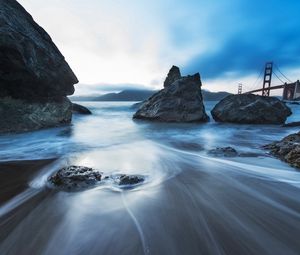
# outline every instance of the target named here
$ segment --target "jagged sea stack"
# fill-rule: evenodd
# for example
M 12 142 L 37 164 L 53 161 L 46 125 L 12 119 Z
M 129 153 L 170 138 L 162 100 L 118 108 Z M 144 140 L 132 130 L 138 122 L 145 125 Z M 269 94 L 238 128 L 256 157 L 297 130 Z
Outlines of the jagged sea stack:
M 209 120 L 209 118 L 206 114 L 201 91 L 201 87 L 202 85 L 199 73 L 194 74 L 196 75 L 182 77 L 179 68 L 173 65 L 164 83 L 164 89 L 161 90 L 142 103 L 138 111 L 134 114 L 133 118 L 151 120 L 165 122 L 205 122 Z
M 72 117 L 72 105 L 66 96 L 74 93 L 74 85 L 79 82 L 62 55 L 49 36 L 33 19 L 29 13 L 15 0 L 0 0 L 0 115 L 1 119 L 0 126 L 0 132 L 5 132 L 26 131 L 55 126 L 70 122 Z

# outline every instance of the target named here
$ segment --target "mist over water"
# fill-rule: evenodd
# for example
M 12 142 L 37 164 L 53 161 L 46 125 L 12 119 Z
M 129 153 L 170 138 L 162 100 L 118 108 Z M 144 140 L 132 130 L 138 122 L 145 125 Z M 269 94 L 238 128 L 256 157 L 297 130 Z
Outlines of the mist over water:
M 300 232 L 300 172 L 282 162 L 267 155 L 261 146 L 298 131 L 297 128 L 284 128 L 272 125 L 248 125 L 218 124 L 213 121 L 203 124 L 167 124 L 132 120 L 132 102 L 86 102 L 84 103 L 94 114 L 90 116 L 75 115 L 71 126 L 26 133 L 0 136 L 0 161 L 44 159 L 58 159 L 43 167 L 25 179 L 16 178 L 14 186 L 25 185 L 24 189 L 4 203 L 0 204 L 0 254 L 179 254 L 300 254 L 300 244 L 298 240 Z M 112 183 L 106 182 L 86 191 L 71 193 L 54 191 L 47 188 L 47 178 L 61 167 L 69 164 L 82 165 L 98 169 L 106 175 L 121 174 L 139 174 L 147 177 L 145 183 L 130 190 L 122 190 Z M 218 146 L 231 146 L 245 156 L 232 158 L 219 158 L 210 156 L 207 151 Z M 288 121 L 297 121 L 300 117 L 300 105 L 288 105 L 292 108 L 293 114 Z M 208 113 L 217 102 L 208 102 L 206 108 Z M 5 187 L 0 187 L 0 195 L 6 193 Z

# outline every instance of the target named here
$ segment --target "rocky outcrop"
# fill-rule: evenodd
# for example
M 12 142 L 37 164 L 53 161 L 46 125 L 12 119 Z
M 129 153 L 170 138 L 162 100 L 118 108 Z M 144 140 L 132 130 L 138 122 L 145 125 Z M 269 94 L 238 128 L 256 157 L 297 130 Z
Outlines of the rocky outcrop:
M 160 121 L 165 122 L 205 122 L 209 120 L 209 118 L 206 114 L 201 91 L 201 82 L 199 73 L 191 76 L 179 77 L 178 72 L 175 67 L 172 67 L 166 80 L 165 84 L 165 88 L 151 96 L 148 100 L 144 101 L 132 118 Z M 178 79 L 172 82 L 177 77 Z
M 291 134 L 284 138 L 280 141 L 269 144 L 263 147 L 266 149 L 269 150 L 271 154 L 290 164 L 291 166 L 295 167 L 300 168 L 300 132 L 297 133 L 293 134 Z
M 112 184 L 116 185 L 120 188 L 129 189 L 135 188 L 136 186 L 145 182 L 145 176 L 137 175 L 116 174 L 116 175 L 105 176 L 97 170 L 92 168 L 81 166 L 70 166 L 62 168 L 53 175 L 48 178 L 48 186 L 51 188 L 71 192 L 84 190 L 95 187 L 97 185 L 104 184 L 106 183 L 110 185 Z
M 76 191 L 85 189 L 95 185 L 96 184 L 101 181 L 101 177 L 102 177 L 101 173 L 91 168 L 79 166 L 71 166 L 63 168 L 56 173 L 52 176 L 49 179 L 50 184 L 57 188 L 61 190 L 70 191 Z
M 70 101 L 66 98 L 60 98 L 56 100 L 52 99 L 48 101 L 43 100 L 41 103 L 37 101 L 33 102 L 21 99 L 3 98 L 0 101 L 0 114 L 1 118 L 0 125 L 0 132 L 19 132 L 35 130 L 50 127 L 54 127 L 59 125 L 66 124 L 70 123 L 72 118 L 72 105 Z
M 72 109 L 73 113 L 76 113 L 86 115 L 91 115 L 92 113 L 89 109 L 81 105 L 74 103 L 72 103 Z
M 17 106 L 23 108 L 18 108 L 21 112 L 26 111 L 26 116 L 30 117 L 34 115 L 33 121 L 37 126 L 27 125 L 25 123 L 31 123 L 31 119 L 22 118 L 24 130 L 36 129 L 44 127 L 53 126 L 70 121 L 70 114 L 73 107 L 65 107 L 71 104 L 65 97 L 74 93 L 74 86 L 78 81 L 65 59 L 53 42 L 48 34 L 41 28 L 18 2 L 14 0 L 0 0 L 0 7 L 0 98 L 7 107 L 7 97 L 12 99 L 9 104 L 12 108 L 1 108 L 1 112 L 6 112 L 6 118 L 1 122 L 13 123 L 18 116 Z M 51 112 L 59 113 L 67 115 L 57 118 L 57 123 L 51 116 Z M 10 131 L 23 131 L 18 127 L 15 129 L 11 126 Z M 61 101 L 65 104 L 63 110 L 58 109 L 61 105 Z M 39 119 L 35 112 L 40 112 L 41 119 Z M 46 121 L 49 116 L 52 120 Z M 22 101 L 14 101 L 15 99 L 22 100 Z M 4 130 L 0 129 L 0 133 L 8 128 Z M 16 106 L 12 103 L 16 102 Z M 42 125 L 46 122 L 46 126 Z
M 234 157 L 238 156 L 238 152 L 233 148 L 231 147 L 218 147 L 216 148 L 211 150 L 207 153 L 213 156 L 222 157 Z
M 282 102 L 278 99 L 274 97 L 264 97 L 256 95 L 248 94 L 243 94 L 241 95 L 232 95 L 228 96 L 219 102 L 213 109 L 211 113 L 215 121 L 220 122 L 226 122 L 244 124 L 281 124 L 285 122 L 288 116 L 292 114 L 291 110 Z

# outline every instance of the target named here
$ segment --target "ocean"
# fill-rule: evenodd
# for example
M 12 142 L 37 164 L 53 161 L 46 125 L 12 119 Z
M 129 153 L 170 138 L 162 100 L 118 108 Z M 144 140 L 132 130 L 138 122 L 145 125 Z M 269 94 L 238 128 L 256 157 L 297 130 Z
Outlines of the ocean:
M 186 124 L 148 122 L 132 119 L 134 102 L 79 102 L 91 110 L 93 114 L 88 116 L 74 115 L 72 125 L 19 134 L 6 134 L 0 136 L 0 161 L 2 165 L 0 195 L 4 196 L 0 203 L 0 254 L 129 254 L 263 254 L 300 254 L 300 172 L 283 162 L 268 155 L 261 146 L 281 139 L 288 134 L 298 132 L 299 128 L 288 128 L 277 125 L 244 125 L 217 123 L 211 118 L 211 122 Z M 69 164 L 93 167 L 107 175 L 116 174 L 137 174 L 146 176 L 145 183 L 131 190 L 123 190 L 111 183 L 97 186 L 85 191 L 70 193 L 48 189 L 47 178 L 61 167 Z M 230 158 L 214 157 L 207 152 L 217 147 L 234 147 L 242 156 Z M 289 105 L 294 113 L 287 122 L 300 121 L 300 105 Z M 206 102 L 206 111 L 209 112 L 217 102 Z M 39 167 L 35 163 L 50 160 Z M 7 162 L 15 162 L 12 170 Z M 25 164 L 29 160 L 33 164 Z

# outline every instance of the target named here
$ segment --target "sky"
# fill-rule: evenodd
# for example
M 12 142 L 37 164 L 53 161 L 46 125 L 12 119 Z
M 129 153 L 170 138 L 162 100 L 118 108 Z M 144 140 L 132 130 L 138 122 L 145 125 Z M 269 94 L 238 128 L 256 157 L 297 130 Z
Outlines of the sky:
M 257 78 L 266 61 L 273 61 L 289 79 L 295 81 L 300 78 L 300 21 L 299 16 L 300 0 L 270 0 L 266 1 L 254 0 L 116 0 L 18 0 L 40 25 L 47 31 L 54 41 L 79 79 L 80 84 L 76 85 L 76 94 L 86 94 L 111 90 L 119 90 L 123 88 L 142 88 L 157 89 L 161 88 L 166 75 L 172 64 L 180 67 L 184 75 L 199 72 L 202 78 L 203 88 L 212 91 L 222 91 L 237 92 L 238 83 L 242 83 L 244 91 L 261 86 L 260 82 Z M 273 85 L 282 83 L 274 76 Z M 278 76 L 284 81 L 284 76 Z

